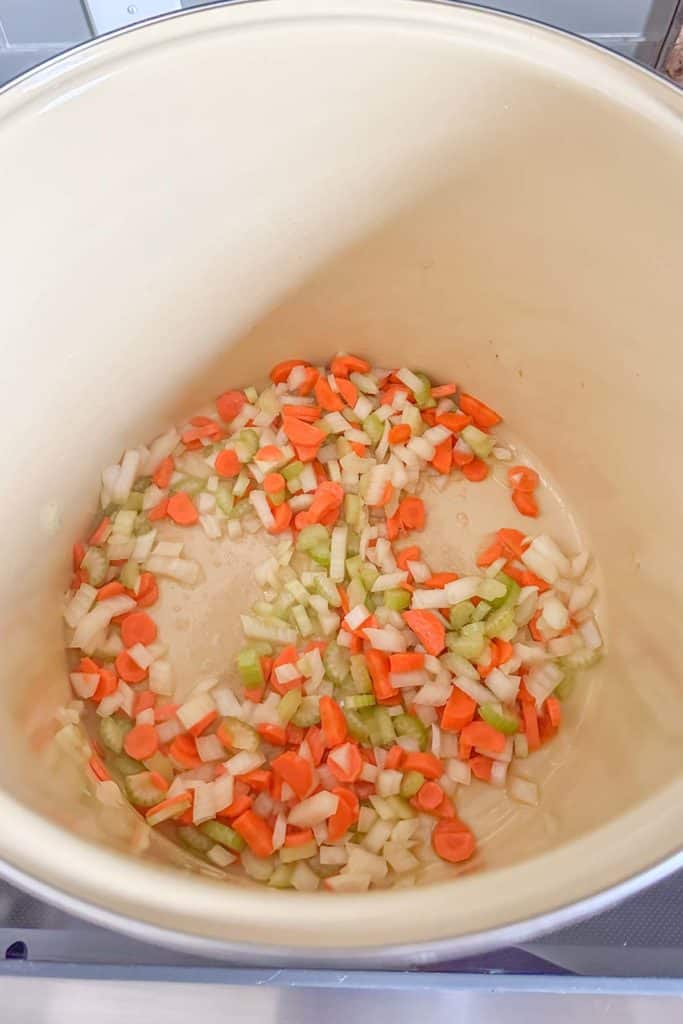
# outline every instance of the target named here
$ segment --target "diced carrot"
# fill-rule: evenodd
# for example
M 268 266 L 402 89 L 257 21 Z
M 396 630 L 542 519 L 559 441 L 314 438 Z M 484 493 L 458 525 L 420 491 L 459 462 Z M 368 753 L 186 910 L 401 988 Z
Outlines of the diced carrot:
M 125 647 L 129 648 L 138 643 L 147 646 L 155 641 L 157 634 L 157 626 L 151 617 L 145 611 L 136 611 L 125 615 L 121 623 L 121 637 Z
M 322 696 L 319 703 L 320 719 L 328 747 L 335 747 L 344 742 L 348 734 L 346 719 L 340 706 L 331 696 Z
M 442 712 L 440 726 L 442 730 L 450 732 L 459 732 L 473 720 L 477 707 L 477 702 L 467 694 L 455 686 Z
M 445 427 L 454 433 L 457 433 L 472 423 L 472 417 L 463 413 L 448 412 L 436 414 L 436 423 Z
M 494 761 L 492 759 L 483 755 L 477 755 L 469 759 L 472 774 L 481 781 L 489 782 L 491 778 L 491 773 Z
M 147 676 L 147 669 L 143 669 L 133 660 L 128 652 L 124 650 L 119 653 L 116 658 L 115 663 L 117 673 L 125 682 L 135 684 L 143 681 Z
M 93 696 L 93 701 L 98 702 L 109 696 L 115 692 L 118 686 L 118 680 L 116 675 L 111 669 L 102 668 L 99 672 L 100 680 Z
M 431 388 L 431 394 L 433 398 L 438 399 L 448 397 L 456 393 L 458 387 L 453 383 L 442 384 Z
M 500 558 L 504 556 L 504 549 L 502 544 L 498 541 L 494 541 L 488 548 L 481 552 L 477 558 L 477 567 L 487 567 Z
M 133 759 L 142 761 L 152 756 L 156 751 L 158 747 L 158 739 L 156 729 L 154 725 L 149 724 L 147 725 L 136 725 L 126 735 L 124 741 L 124 750 Z
M 312 726 L 306 731 L 305 741 L 308 745 L 314 763 L 317 767 L 322 761 L 325 751 L 327 745 L 325 740 L 325 736 L 322 730 L 316 726 Z
M 310 424 L 316 422 L 320 417 L 322 413 L 322 409 L 318 406 L 301 404 L 299 405 L 290 404 L 283 406 L 282 413 L 284 419 L 291 417 Z
M 153 574 L 149 572 L 144 572 L 140 575 L 136 599 L 138 607 L 148 607 L 155 603 L 158 599 L 159 594 L 158 587 L 156 580 Z
M 311 828 L 305 828 L 303 829 L 288 829 L 284 844 L 285 848 L 295 848 L 306 845 L 314 839 L 314 834 Z
M 414 771 L 419 772 L 424 775 L 426 779 L 435 780 L 441 777 L 444 771 L 444 766 L 440 759 L 433 754 L 428 752 L 419 752 L 407 751 L 402 768 L 404 772 Z
M 273 852 L 272 831 L 267 822 L 253 811 L 249 809 L 231 822 L 233 828 L 245 841 L 254 855 L 262 858 L 270 856 Z
M 355 385 L 349 380 L 342 377 L 335 377 L 335 381 L 339 392 L 345 404 L 351 408 L 355 406 L 358 396 L 358 391 Z
M 445 627 L 438 617 L 431 611 L 418 609 L 406 611 L 402 613 L 403 618 L 411 630 L 415 633 L 425 649 L 428 653 L 437 656 L 445 649 Z
M 168 515 L 176 524 L 186 526 L 195 524 L 199 518 L 197 509 L 188 494 L 183 491 L 178 491 L 169 498 L 168 505 Z
M 437 824 L 432 833 L 432 845 L 438 856 L 451 863 L 458 863 L 469 859 L 475 851 L 475 842 L 472 832 L 457 819 L 442 819 Z
M 366 360 L 352 355 L 342 354 L 334 358 L 330 365 L 331 372 L 335 377 L 348 378 L 351 373 L 366 373 L 371 369 L 370 365 Z
M 439 808 L 443 801 L 445 793 L 435 781 L 426 781 L 421 787 L 415 798 L 415 802 L 419 810 L 429 813 L 433 813 Z
M 534 751 L 539 749 L 541 745 L 538 718 L 536 712 L 534 701 L 521 700 L 521 705 L 524 727 L 524 732 L 526 736 L 529 751 Z
M 351 441 L 350 444 L 352 451 L 360 458 L 364 458 L 366 451 L 366 445 L 358 441 Z
M 452 462 L 452 453 L 453 443 L 451 438 L 447 438 L 436 446 L 434 454 L 431 460 L 431 464 L 441 474 L 446 475 L 450 473 Z
M 299 366 L 306 367 L 309 365 L 306 361 L 299 359 L 290 359 L 277 364 L 270 370 L 270 379 L 277 384 L 286 382 L 291 372 L 294 368 Z
M 168 703 L 163 705 L 157 705 L 155 708 L 155 722 L 159 723 L 170 720 L 176 716 L 179 705 L 175 703 Z
M 464 741 L 470 744 L 471 746 L 488 750 L 494 753 L 501 753 L 505 750 L 506 740 L 504 734 L 486 722 L 480 721 L 473 721 L 462 728 L 461 735 Z
M 458 757 L 460 760 L 467 761 L 470 757 L 472 753 L 472 746 L 464 740 L 460 735 L 458 746 Z
M 98 526 L 89 538 L 88 543 L 93 546 L 98 546 L 104 542 L 108 534 L 108 531 L 111 521 L 109 517 L 105 516 L 101 521 Z
M 304 368 L 303 379 L 297 390 L 300 396 L 307 396 L 312 393 L 319 377 L 319 374 L 315 367 L 309 367 Z
M 152 522 L 165 518 L 168 512 L 169 498 L 167 497 L 162 499 L 153 507 L 147 511 L 147 517 Z
M 521 531 L 510 528 L 502 528 L 497 531 L 496 536 L 503 546 L 515 557 L 520 558 L 528 546 L 528 542 L 526 537 Z
M 145 810 L 145 816 L 150 817 L 160 811 L 173 807 L 181 807 L 186 804 L 188 800 L 192 802 L 192 793 L 188 791 L 184 791 L 170 798 L 161 801 L 157 804 L 150 808 Z
M 96 601 L 101 601 L 115 596 L 126 595 L 126 590 L 120 582 L 116 580 L 113 580 L 99 588 L 96 598 Z
M 294 644 L 286 647 L 273 659 L 269 681 L 272 688 L 281 695 L 283 695 L 292 689 L 300 687 L 304 678 L 300 676 L 286 683 L 280 683 L 277 678 L 276 671 L 277 668 L 284 665 L 295 665 L 299 658 L 298 652 Z
M 389 444 L 394 445 L 398 445 L 405 444 L 411 437 L 412 432 L 411 427 L 407 424 L 402 423 L 392 427 L 389 432 L 388 437 Z
M 395 770 L 400 768 L 405 758 L 405 752 L 402 747 L 396 744 L 391 747 L 387 754 L 384 767 L 387 769 Z
M 399 517 L 402 525 L 409 530 L 415 529 L 420 530 L 424 528 L 425 522 L 425 511 L 424 502 L 418 497 L 411 496 L 403 499 L 400 503 L 398 509 Z
M 218 712 L 214 710 L 209 712 L 191 726 L 189 727 L 188 732 L 195 737 L 200 736 L 218 717 Z
M 272 723 L 261 723 L 256 727 L 259 734 L 270 744 L 276 746 L 285 746 L 287 742 L 285 727 Z
M 408 571 L 408 567 L 407 562 L 412 561 L 416 562 L 421 560 L 421 549 L 415 545 L 402 549 L 396 553 L 397 567 L 403 571 Z
M 412 393 L 405 385 L 394 383 L 384 389 L 380 401 L 382 405 L 392 405 L 397 394 L 401 392 L 407 395 L 410 402 L 414 405 L 414 397 Z
M 404 653 L 390 654 L 390 672 L 395 673 L 401 673 L 417 671 L 424 667 L 424 654 L 420 652 L 408 652 Z
M 326 411 L 340 411 L 345 406 L 342 398 L 338 393 L 334 392 L 326 379 L 320 376 L 315 385 L 315 397 L 319 406 Z
M 293 514 L 290 506 L 287 502 L 283 502 L 271 509 L 274 521 L 273 525 L 268 528 L 269 533 L 275 535 L 283 532 L 288 529 L 291 523 Z
M 241 781 L 252 789 L 258 792 L 268 792 L 271 784 L 272 772 L 266 769 L 259 768 L 246 773 L 239 777 Z
M 465 451 L 461 451 L 455 444 L 452 450 L 452 465 L 462 470 L 465 466 L 471 463 L 475 460 L 475 455 L 471 450 Z
M 538 485 L 540 481 L 539 475 L 535 470 L 528 466 L 522 465 L 516 465 L 509 468 L 507 473 L 508 483 L 512 489 L 528 493 L 532 493 Z
M 284 490 L 286 483 L 285 479 L 279 472 L 271 472 L 266 475 L 263 482 L 263 487 L 265 491 L 269 496 L 277 494 Z
M 561 704 L 558 698 L 551 696 L 546 699 L 545 705 L 551 725 L 555 730 L 561 725 L 562 711 Z
M 394 514 L 386 519 L 386 532 L 387 538 L 391 541 L 395 540 L 398 536 L 402 529 L 398 510 Z
M 79 543 L 74 543 L 72 550 L 72 563 L 74 572 L 78 571 L 85 556 L 85 549 L 83 544 Z
M 460 409 L 466 414 L 472 417 L 474 424 L 481 429 L 489 428 L 501 422 L 502 418 L 499 414 L 476 398 L 467 394 L 461 393 L 459 403 Z
M 325 439 L 325 434 L 321 429 L 311 424 L 292 416 L 286 416 L 283 420 L 283 430 L 290 441 L 295 445 L 299 445 L 307 447 L 319 446 Z
M 196 743 L 194 737 L 187 733 L 176 736 L 171 742 L 168 753 L 171 758 L 185 769 L 189 769 L 197 767 L 203 763 L 197 753 Z
M 242 391 L 232 390 L 224 393 L 219 396 L 216 401 L 216 406 L 221 419 L 226 422 L 230 422 L 237 417 L 246 403 L 246 397 Z
M 539 508 L 537 503 L 533 494 L 518 490 L 512 491 L 512 500 L 516 508 L 522 515 L 535 518 L 539 516 Z
M 449 583 L 459 579 L 458 574 L 451 572 L 441 572 L 434 574 L 421 584 L 421 585 L 429 589 L 442 589 Z
M 359 800 L 355 793 L 344 787 L 335 787 L 331 792 L 339 798 L 337 810 L 328 820 L 328 842 L 337 842 L 348 830 L 359 817 Z
M 289 723 L 287 726 L 287 742 L 291 745 L 297 746 L 302 742 L 305 737 L 305 730 L 302 728 Z
M 217 812 L 217 817 L 231 819 L 240 816 L 252 806 L 252 799 L 247 793 L 238 793 L 234 798 L 230 805 Z
M 225 478 L 231 478 L 237 476 L 241 470 L 242 466 L 235 450 L 227 448 L 219 453 L 215 461 L 215 468 L 218 475 Z
M 488 476 L 489 472 L 489 466 L 480 458 L 476 457 L 461 467 L 461 471 L 466 478 L 472 482 L 480 482 Z
M 159 488 L 164 489 L 168 487 L 174 471 L 174 459 L 169 455 L 161 462 L 153 475 L 153 482 Z
M 430 427 L 436 426 L 436 410 L 433 408 L 429 408 L 421 410 L 421 417 L 423 421 Z
M 108 781 L 112 778 L 101 758 L 97 754 L 93 754 L 88 763 L 90 769 L 99 781 Z
M 287 751 L 274 759 L 271 763 L 272 768 L 291 788 L 300 800 L 306 797 L 310 790 L 313 783 L 313 769 L 311 763 L 291 750 Z
M 358 780 L 362 770 L 364 762 L 357 745 L 350 741 L 331 750 L 326 761 L 326 765 L 339 781 L 343 783 L 352 783 Z
M 156 694 L 151 691 L 145 690 L 136 693 L 134 698 L 133 715 L 135 717 L 141 712 L 155 707 L 156 699 Z M 155 715 L 155 721 L 157 720 Z
M 394 696 L 398 693 L 391 685 L 389 674 L 389 657 L 383 652 L 373 649 L 368 649 L 365 654 L 368 670 L 370 674 L 376 699 L 380 700 Z

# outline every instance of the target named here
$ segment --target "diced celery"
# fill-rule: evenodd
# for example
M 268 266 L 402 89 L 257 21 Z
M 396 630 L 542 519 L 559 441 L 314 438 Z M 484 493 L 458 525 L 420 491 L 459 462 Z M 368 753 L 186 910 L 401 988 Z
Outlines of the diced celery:
M 140 576 L 140 568 L 138 563 L 132 560 L 128 560 L 121 569 L 119 577 L 119 582 L 126 588 L 136 593 Z
M 496 576 L 496 580 L 506 586 L 506 593 L 504 596 L 490 600 L 490 604 L 493 609 L 505 607 L 515 607 L 517 602 L 520 591 L 520 585 L 513 579 L 506 574 L 501 572 Z
M 251 726 L 237 718 L 232 716 L 229 716 L 222 719 L 220 730 L 220 736 L 221 740 L 227 742 L 231 749 L 240 750 L 245 750 L 253 752 L 257 749 L 260 743 L 259 735 Z
M 171 485 L 171 490 L 175 492 L 184 492 L 191 496 L 199 494 L 204 488 L 206 481 L 196 477 L 188 476 L 184 476 L 174 484 Z
M 286 481 L 290 482 L 298 478 L 303 470 L 305 465 L 300 461 L 296 460 L 283 467 L 279 471 Z
M 265 681 L 259 657 L 256 651 L 252 647 L 241 649 L 237 657 L 237 667 L 244 686 L 249 689 L 255 689 L 261 687 Z
M 357 556 L 360 550 L 360 537 L 358 532 L 353 529 L 349 529 L 347 536 L 347 556 Z
M 301 703 L 292 717 L 292 723 L 298 727 L 305 728 L 318 724 L 320 720 L 319 699 L 314 696 L 302 697 Z
M 373 446 L 377 445 L 382 437 L 384 430 L 384 423 L 379 419 L 375 413 L 371 413 L 362 423 L 362 427 L 364 431 L 369 437 Z
M 415 399 L 420 409 L 432 408 L 437 404 L 431 393 L 432 384 L 430 378 L 425 374 L 418 371 L 415 375 L 421 380 L 423 387 L 415 393 Z
M 220 483 L 215 493 L 216 504 L 218 509 L 225 515 L 230 515 L 234 506 L 234 499 L 231 486 L 225 483 Z
M 222 823 L 212 820 L 204 823 L 199 826 L 199 832 L 207 836 L 215 842 L 220 844 L 235 852 L 239 852 L 245 847 L 245 841 L 238 833 L 228 826 Z
M 114 758 L 113 764 L 114 770 L 124 777 L 138 773 L 144 770 L 144 766 L 138 761 L 131 758 L 126 753 L 122 753 Z
M 450 625 L 455 630 L 459 630 L 465 625 L 471 622 L 476 609 L 471 601 L 462 601 L 450 609 Z
M 170 784 L 173 779 L 175 772 L 174 766 L 168 757 L 157 750 L 152 756 L 144 761 L 145 767 L 150 771 L 158 772 Z
M 390 746 L 396 741 L 396 734 L 392 718 L 386 708 L 375 706 L 361 711 L 360 716 L 369 733 L 370 740 L 373 746 Z
M 360 604 L 366 604 L 367 593 L 364 585 L 360 577 L 356 577 L 348 583 L 347 592 L 349 603 L 349 607 L 352 608 Z
M 406 799 L 415 796 L 425 782 L 425 778 L 420 772 L 414 771 L 408 771 L 403 777 L 401 784 L 400 795 Z
M 350 656 L 350 671 L 356 693 L 363 694 L 373 694 L 373 688 L 369 670 L 368 672 L 365 656 L 361 654 L 355 654 Z
M 507 735 L 512 735 L 518 731 L 519 727 L 519 719 L 513 714 L 499 711 L 495 705 L 491 704 L 482 704 L 479 709 L 482 718 L 495 729 Z
M 406 713 L 396 716 L 393 720 L 393 726 L 398 736 L 407 736 L 412 738 L 418 742 L 421 750 L 425 750 L 427 745 L 428 736 L 428 732 L 427 728 L 421 720 L 415 716 Z
M 471 661 L 476 661 L 483 653 L 486 647 L 487 640 L 484 634 L 484 629 L 482 623 L 470 623 L 463 627 L 460 634 L 449 631 L 446 635 L 446 641 L 449 651 L 466 658 Z
M 347 651 L 332 641 L 328 644 L 323 653 L 323 661 L 326 677 L 336 684 L 341 684 L 349 672 L 350 664 L 350 657 Z
M 319 545 L 324 544 L 329 544 L 330 538 L 329 531 L 321 524 L 315 524 L 304 527 L 299 534 L 296 543 L 296 550 L 304 552 L 309 552 Z
M 584 648 L 558 659 L 558 663 L 563 670 L 580 670 L 592 667 L 600 661 L 601 657 L 601 651 L 597 650 L 589 650 Z
M 290 888 L 292 883 L 292 878 L 294 866 L 289 864 L 281 863 L 275 869 L 269 879 L 268 885 L 277 888 Z
M 374 706 L 376 702 L 374 695 L 369 693 L 363 693 L 359 694 L 353 694 L 345 697 L 344 706 L 353 709 L 357 709 Z
M 300 846 L 280 848 L 279 855 L 281 863 L 287 865 L 298 861 L 307 859 L 317 854 L 318 848 L 314 839 L 309 842 Z
M 330 566 L 330 547 L 329 543 L 325 544 L 320 543 L 314 546 L 309 552 L 310 557 L 318 564 L 326 568 Z
M 407 423 L 411 428 L 411 432 L 413 436 L 419 436 L 424 432 L 425 426 L 424 422 L 421 417 L 419 409 L 412 404 L 406 404 L 403 409 L 401 415 L 402 422 Z
M 252 386 L 249 386 L 244 389 L 244 394 L 247 400 L 251 404 L 255 404 L 259 396 L 256 388 Z
M 128 720 L 115 717 L 105 717 L 100 719 L 99 726 L 99 732 L 103 745 L 116 754 L 121 754 L 123 750 L 123 744 L 125 737 L 132 727 L 133 723 Z M 136 768 L 140 770 L 137 761 Z
M 487 602 L 483 600 L 480 600 L 475 609 L 472 618 L 472 622 L 479 622 L 486 618 L 486 617 L 491 610 L 491 605 Z
M 384 592 L 384 603 L 387 608 L 394 611 L 400 612 L 408 609 L 411 601 L 411 595 L 409 591 L 401 589 L 391 589 Z
M 320 575 L 316 577 L 314 589 L 326 600 L 331 607 L 341 607 L 341 599 L 337 585 L 327 576 Z
M 369 738 L 369 732 L 358 711 L 345 705 L 344 712 L 349 732 L 353 739 L 359 742 L 368 742 Z
M 250 461 L 259 449 L 260 445 L 260 440 L 258 432 L 251 428 L 243 428 L 239 434 L 239 443 L 248 451 L 248 459 L 245 461 Z
M 406 820 L 416 817 L 416 812 L 411 806 L 406 798 L 402 796 L 393 795 L 389 797 L 385 798 L 387 803 L 396 817 L 400 820 Z
M 570 696 L 573 691 L 576 682 L 576 678 L 572 669 L 564 669 L 565 675 L 553 692 L 555 696 L 564 701 Z
M 288 691 L 282 698 L 277 708 L 277 713 L 279 721 L 284 725 L 288 723 L 296 713 L 302 701 L 302 692 L 297 688 Z
M 123 506 L 124 509 L 129 510 L 133 510 L 137 512 L 142 511 L 143 507 L 143 494 L 132 490 Z
M 125 779 L 125 788 L 127 796 L 133 804 L 139 807 L 152 807 L 164 800 L 164 793 L 152 780 L 152 772 L 144 771 L 133 774 L 127 775 Z
M 142 476 L 137 478 L 133 485 L 132 490 L 134 492 L 144 493 L 153 482 L 151 476 Z
M 506 606 L 493 610 L 488 616 L 484 625 L 485 635 L 492 638 L 497 637 L 508 630 L 511 625 L 514 625 L 514 608 L 507 605 Z
M 495 443 L 495 439 L 485 433 L 478 428 L 472 425 L 468 425 L 462 429 L 461 436 L 465 442 L 479 458 L 485 459 L 490 455 Z
M 368 592 L 369 592 L 380 574 L 378 569 L 368 561 L 361 564 L 360 573 L 360 579 Z
M 361 506 L 359 495 L 353 494 L 346 494 L 344 501 L 344 518 L 348 525 L 356 529 L 358 528 Z
M 90 547 L 82 560 L 81 567 L 87 570 L 89 583 L 95 587 L 101 586 L 105 581 L 109 567 L 109 561 L 101 550 L 96 547 Z
M 153 527 L 151 523 L 146 516 L 147 515 L 140 513 L 136 518 L 133 528 L 133 532 L 134 536 L 141 536 L 151 531 Z
M 199 829 L 193 826 L 179 826 L 177 831 L 178 837 L 183 844 L 195 853 L 204 854 L 213 847 L 214 841 L 208 836 L 199 831 Z
M 359 576 L 363 561 L 358 554 L 346 559 L 346 571 L 348 575 L 352 579 Z

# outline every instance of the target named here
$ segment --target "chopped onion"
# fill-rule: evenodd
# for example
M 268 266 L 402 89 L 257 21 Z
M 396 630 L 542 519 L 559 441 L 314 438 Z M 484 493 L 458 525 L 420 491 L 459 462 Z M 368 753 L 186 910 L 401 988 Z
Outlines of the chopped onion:
M 340 798 L 324 789 L 314 795 L 303 800 L 290 811 L 288 818 L 288 823 L 293 826 L 301 828 L 312 827 L 323 822 L 336 812 Z
M 510 797 L 517 801 L 537 807 L 539 801 L 538 786 L 533 782 L 517 776 L 509 776 L 507 780 L 507 792 Z

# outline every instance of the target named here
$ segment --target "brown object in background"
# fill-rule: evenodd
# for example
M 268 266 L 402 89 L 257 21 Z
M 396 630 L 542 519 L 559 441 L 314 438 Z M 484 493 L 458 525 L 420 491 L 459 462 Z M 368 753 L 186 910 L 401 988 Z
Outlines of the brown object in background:
M 672 49 L 667 61 L 665 71 L 677 84 L 683 86 L 683 29 L 681 29 L 678 39 Z

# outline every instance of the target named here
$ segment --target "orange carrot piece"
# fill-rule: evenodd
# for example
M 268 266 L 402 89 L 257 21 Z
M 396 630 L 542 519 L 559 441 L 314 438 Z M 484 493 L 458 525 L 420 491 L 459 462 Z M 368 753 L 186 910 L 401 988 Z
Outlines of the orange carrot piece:
M 335 787 L 331 792 L 339 798 L 337 810 L 328 820 L 328 842 L 336 842 L 345 834 L 358 818 L 359 814 L 359 800 L 355 793 L 344 787 Z
M 165 518 L 168 512 L 169 499 L 168 497 L 161 500 L 161 501 L 147 512 L 148 519 L 152 522 Z
M 322 409 L 318 406 L 301 404 L 301 405 L 288 404 L 283 406 L 282 411 L 282 415 L 284 419 L 291 417 L 307 423 L 313 423 L 319 419 L 322 413 Z
M 263 487 L 267 495 L 274 495 L 279 493 L 284 490 L 286 483 L 285 479 L 280 473 L 272 472 L 266 475 L 263 482 Z
M 389 676 L 389 658 L 385 653 L 374 649 L 370 649 L 365 652 L 365 656 L 368 668 L 371 678 L 375 695 L 378 700 L 382 700 L 397 695 L 397 691 L 392 687 Z
M 533 494 L 518 490 L 512 491 L 512 500 L 517 509 L 522 515 L 535 518 L 539 516 L 539 508 Z
M 136 716 L 141 712 L 153 708 L 156 702 L 156 694 L 151 691 L 142 691 L 135 694 L 133 710 L 134 717 Z
M 121 622 L 121 636 L 125 647 L 129 648 L 138 643 L 147 646 L 155 641 L 157 634 L 157 625 L 145 611 L 136 611 L 126 615 Z
M 437 656 L 445 649 L 445 626 L 433 612 L 422 610 L 410 610 L 402 613 L 404 620 L 412 631 L 416 634 L 426 651 L 430 654 Z
M 102 668 L 99 673 L 100 680 L 93 696 L 93 701 L 97 702 L 114 693 L 118 686 L 118 680 L 116 674 L 111 669 Z
M 393 673 L 402 673 L 420 670 L 424 667 L 424 654 L 420 652 L 408 652 L 404 653 L 390 654 L 390 671 Z
M 185 804 L 189 799 L 190 803 L 194 797 L 190 791 L 183 791 L 175 796 L 161 801 L 152 807 L 145 810 L 145 816 L 149 817 L 162 810 L 172 807 L 179 807 Z M 180 820 L 176 818 L 175 820 Z
M 331 372 L 336 377 L 348 378 L 351 373 L 367 373 L 371 368 L 370 363 L 363 359 L 352 355 L 343 354 L 334 358 L 330 365 Z
M 325 434 L 321 429 L 293 416 L 287 416 L 283 418 L 283 428 L 286 435 L 293 444 L 308 447 L 315 447 L 321 445 L 325 438 Z
M 296 848 L 310 843 L 314 838 L 314 834 L 311 828 L 305 828 L 288 831 L 285 839 L 284 846 L 288 848 Z
M 421 549 L 415 545 L 402 549 L 396 553 L 397 567 L 403 571 L 408 571 L 408 567 L 407 563 L 410 561 L 420 561 L 421 557 Z
M 157 705 L 155 708 L 155 722 L 158 723 L 171 720 L 176 715 L 179 705 L 175 703 L 168 703 L 163 705 Z
M 445 427 L 455 433 L 457 433 L 472 423 L 472 417 L 461 413 L 448 412 L 446 413 L 437 414 L 436 419 L 436 423 Z
M 253 811 L 250 808 L 233 821 L 232 827 L 245 841 L 254 855 L 264 858 L 269 856 L 273 853 L 272 831 L 267 822 Z
M 136 599 L 138 607 L 148 607 L 155 603 L 158 599 L 159 594 L 158 587 L 156 580 L 153 574 L 149 572 L 143 572 L 140 576 Z
M 232 449 L 225 449 L 218 454 L 215 463 L 215 468 L 218 475 L 225 478 L 229 478 L 237 476 L 241 470 L 242 466 L 236 452 Z
M 521 465 L 516 465 L 509 468 L 507 473 L 508 483 L 512 489 L 528 493 L 532 493 L 539 484 L 540 480 L 538 473 L 529 466 Z
M 108 529 L 110 525 L 111 521 L 109 517 L 105 516 L 101 521 L 98 526 L 89 538 L 88 543 L 93 546 L 98 546 L 103 543 L 108 533 Z
M 434 455 L 431 460 L 431 464 L 437 471 L 443 475 L 449 474 L 451 470 L 452 460 L 452 453 L 453 443 L 451 438 L 447 438 L 436 446 Z
M 526 735 L 529 751 L 534 751 L 539 749 L 541 745 L 538 718 L 533 700 L 522 700 L 521 704 L 525 735 Z
M 398 508 L 398 512 L 401 523 L 406 529 L 410 530 L 415 529 L 420 530 L 424 528 L 426 517 L 424 503 L 420 498 L 411 496 L 403 499 L 400 503 Z
M 462 728 L 461 735 L 464 741 L 474 747 L 481 748 L 488 750 L 494 753 L 502 753 L 505 749 L 506 739 L 504 734 L 486 722 L 480 721 L 473 721 Z
M 403 763 L 405 755 L 405 751 L 397 743 L 391 747 L 387 754 L 384 767 L 392 770 L 399 769 Z
M 440 725 L 441 729 L 448 732 L 459 732 L 473 720 L 477 707 L 477 702 L 467 694 L 455 686 L 443 710 Z
M 475 851 L 475 841 L 472 832 L 457 819 L 441 819 L 435 827 L 432 833 L 432 845 L 438 856 L 451 863 L 458 863 L 469 859 Z
M 136 725 L 126 735 L 124 741 L 124 751 L 133 759 L 142 761 L 152 756 L 158 748 L 158 739 L 156 729 L 154 725 L 149 724 L 147 725 Z
M 108 781 L 112 778 L 106 767 L 101 759 L 97 754 L 93 754 L 88 763 L 89 767 L 95 776 L 100 781 Z
M 290 359 L 277 364 L 270 370 L 270 379 L 277 384 L 286 382 L 292 370 L 297 366 L 308 367 L 309 364 L 305 361 L 300 359 Z
M 481 781 L 489 782 L 491 778 L 491 773 L 494 761 L 492 759 L 484 755 L 477 755 L 469 759 L 472 774 Z
M 241 793 L 236 795 L 230 805 L 217 812 L 217 817 L 231 819 L 241 815 L 251 807 L 252 803 L 252 799 L 247 793 Z
M 473 451 L 460 451 L 455 445 L 452 450 L 452 465 L 457 468 L 463 469 L 467 465 L 474 461 L 475 457 Z
M 85 548 L 83 544 L 76 542 L 72 548 L 72 563 L 74 572 L 78 571 L 85 556 Z
M 197 509 L 189 496 L 183 490 L 175 493 L 169 498 L 168 507 L 168 515 L 176 524 L 186 526 L 195 524 L 199 518 Z
M 342 398 L 338 393 L 334 392 L 326 379 L 321 376 L 316 382 L 314 391 L 316 400 L 319 406 L 326 411 L 340 411 L 345 406 Z
M 549 719 L 554 730 L 560 727 L 562 716 L 562 711 L 561 704 L 558 698 L 552 696 L 547 698 L 545 705 Z
M 170 757 L 184 768 L 189 769 L 197 767 L 203 763 L 198 755 L 194 737 L 188 733 L 176 736 L 170 744 L 168 752 Z
M 481 429 L 489 428 L 501 422 L 502 418 L 498 413 L 473 396 L 462 393 L 458 403 L 463 413 L 472 417 L 474 424 Z
M 352 408 L 356 404 L 358 396 L 358 390 L 354 384 L 349 380 L 343 377 L 334 377 L 339 391 L 345 403 Z
M 311 394 L 319 377 L 318 371 L 313 367 L 308 366 L 304 370 L 304 374 L 303 379 L 297 390 L 299 395 L 303 396 L 307 396 Z
M 265 769 L 255 769 L 239 777 L 241 781 L 252 789 L 258 792 L 269 792 L 272 778 L 272 771 Z
M 286 734 L 286 730 L 283 726 L 272 723 L 262 723 L 257 726 L 257 731 L 263 738 L 266 742 L 274 746 L 285 746 L 287 742 Z
M 348 766 L 342 767 L 335 757 L 336 748 L 331 751 L 326 762 L 327 767 L 340 782 L 345 783 L 353 783 L 357 781 L 362 771 L 364 762 L 357 745 L 351 742 L 349 742 L 343 745 L 346 747 L 344 759 L 348 761 Z
M 499 541 L 494 541 L 490 546 L 480 553 L 480 554 L 477 558 L 477 567 L 488 567 L 499 558 L 504 557 L 505 554 L 503 546 Z
M 449 583 L 459 579 L 458 574 L 451 572 L 441 572 L 433 574 L 422 584 L 425 588 L 434 589 L 441 589 Z
M 116 580 L 113 580 L 99 588 L 96 598 L 96 601 L 101 601 L 111 597 L 118 596 L 126 594 L 126 590 L 120 582 Z
M 309 792 L 313 783 L 313 769 L 309 761 L 292 751 L 288 751 L 275 758 L 271 763 L 272 768 L 291 788 L 299 799 L 305 798 Z
M 433 781 L 426 781 L 421 787 L 416 795 L 415 800 L 417 807 L 422 811 L 429 813 L 435 812 L 443 802 L 445 794 L 439 785 Z
M 433 398 L 438 399 L 448 397 L 456 393 L 457 389 L 456 385 L 453 383 L 446 383 L 448 384 L 439 385 L 431 388 L 431 394 Z
M 488 476 L 489 472 L 489 466 L 481 459 L 476 457 L 461 467 L 463 475 L 472 482 L 480 482 Z
M 255 457 L 256 461 L 273 462 L 280 461 L 283 457 L 283 454 L 280 448 L 275 445 L 267 445 L 257 450 Z
M 209 712 L 199 720 L 189 727 L 188 732 L 195 737 L 200 736 L 218 717 L 218 712 L 214 710 Z
M 389 432 L 388 437 L 389 444 L 394 445 L 404 444 L 410 440 L 412 432 L 411 427 L 407 424 L 402 423 L 392 427 Z
M 331 696 L 321 696 L 319 704 L 319 709 L 322 729 L 328 746 L 333 747 L 340 745 L 346 740 L 348 733 L 346 719 L 340 706 Z
M 216 401 L 216 406 L 221 419 L 225 422 L 230 422 L 237 417 L 246 403 L 246 399 L 243 391 L 232 390 L 224 393 L 219 396 Z
M 406 753 L 402 768 L 403 772 L 416 771 L 424 775 L 426 779 L 435 780 L 441 777 L 444 771 L 444 766 L 440 759 L 433 754 L 428 752 L 416 752 L 410 751 Z
M 174 470 L 174 459 L 169 455 L 161 462 L 153 475 L 153 482 L 159 488 L 164 489 L 169 486 Z
M 143 681 L 147 676 L 147 670 L 140 667 L 131 657 L 127 651 L 122 651 L 117 656 L 115 662 L 116 670 L 118 674 L 125 682 L 135 684 Z
M 327 746 L 324 733 L 318 726 L 312 726 L 307 730 L 305 739 L 309 747 L 313 759 L 313 763 L 317 766 L 321 763 Z

